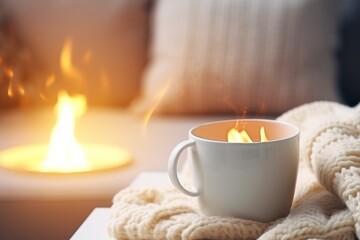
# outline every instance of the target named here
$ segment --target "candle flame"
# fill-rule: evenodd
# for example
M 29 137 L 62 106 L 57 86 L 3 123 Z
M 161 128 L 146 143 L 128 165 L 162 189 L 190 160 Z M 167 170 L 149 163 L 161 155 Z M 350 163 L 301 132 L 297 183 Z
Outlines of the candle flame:
M 231 129 L 230 129 L 228 133 L 228 142 L 235 142 L 246 143 L 250 143 L 254 142 L 250 136 L 248 134 L 246 130 L 241 130 L 239 133 L 239 130 L 235 127 Z M 262 126 L 260 129 L 260 142 L 264 142 L 268 141 L 264 127 Z
M 82 170 L 85 171 L 89 169 L 89 165 L 84 152 L 77 140 L 76 140 L 74 132 L 75 128 L 75 119 L 83 114 L 86 109 L 86 100 L 84 96 L 79 95 L 71 98 L 66 92 L 60 92 L 58 98 L 58 102 L 56 107 L 58 116 L 57 121 L 52 131 L 47 155 L 43 162 L 40 170 L 46 172 L 52 171 L 63 172 L 70 172 Z
M 80 117 L 86 110 L 86 98 L 82 95 L 78 95 L 70 97 L 66 92 L 62 91 L 58 94 L 58 102 L 55 107 L 57 114 L 57 121 L 52 131 L 47 155 L 44 160 L 40 168 L 41 171 L 49 172 L 50 171 L 64 172 L 83 171 L 87 171 L 90 167 L 84 151 L 78 142 L 75 137 L 75 126 L 76 118 Z M 61 52 L 60 63 L 62 70 L 65 74 L 75 79 L 80 80 L 81 76 L 80 72 L 72 65 L 72 42 L 69 37 L 65 42 Z M 46 86 L 51 86 L 56 78 L 52 75 L 46 80 Z
M 260 128 L 260 140 L 261 142 L 265 142 L 268 141 L 268 138 L 267 138 L 265 130 L 263 126 Z

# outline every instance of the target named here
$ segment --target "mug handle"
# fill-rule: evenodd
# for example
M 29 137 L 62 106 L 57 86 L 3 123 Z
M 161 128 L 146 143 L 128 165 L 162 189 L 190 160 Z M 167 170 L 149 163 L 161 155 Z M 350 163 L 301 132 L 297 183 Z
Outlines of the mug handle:
M 185 189 L 181 183 L 180 183 L 177 172 L 177 167 L 179 158 L 184 149 L 188 147 L 194 147 L 195 145 L 195 141 L 191 139 L 182 142 L 175 146 L 170 155 L 168 165 L 168 173 L 171 181 L 173 185 L 183 193 L 190 196 L 195 197 L 200 195 L 200 191 L 198 190 L 192 191 Z

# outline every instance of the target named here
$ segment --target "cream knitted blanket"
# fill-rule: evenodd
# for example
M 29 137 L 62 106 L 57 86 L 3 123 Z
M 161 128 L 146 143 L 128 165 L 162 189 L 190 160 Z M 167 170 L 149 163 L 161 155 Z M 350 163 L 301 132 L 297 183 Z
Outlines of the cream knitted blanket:
M 278 119 L 296 124 L 301 130 L 301 150 L 300 165 L 294 201 L 290 214 L 286 217 L 273 222 L 265 223 L 233 218 L 209 217 L 200 214 L 195 199 L 184 195 L 173 188 L 165 189 L 138 189 L 128 188 L 118 193 L 114 198 L 108 228 L 110 236 L 117 239 L 263 239 L 353 239 L 360 238 L 360 104 L 353 109 L 333 102 L 315 102 L 294 109 L 282 115 Z

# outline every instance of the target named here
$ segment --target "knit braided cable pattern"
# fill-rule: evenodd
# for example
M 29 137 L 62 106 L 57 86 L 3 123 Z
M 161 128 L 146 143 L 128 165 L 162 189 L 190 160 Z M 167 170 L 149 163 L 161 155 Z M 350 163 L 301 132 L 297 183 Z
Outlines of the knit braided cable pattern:
M 360 111 L 359 107 L 353 110 L 353 115 L 348 118 L 329 119 L 327 123 L 322 125 L 312 136 L 306 146 L 306 155 L 304 159 L 309 162 L 320 184 L 326 189 L 339 197 L 344 202 L 354 218 L 355 222 L 356 234 L 359 239 L 360 235 Z
M 115 197 L 108 229 L 111 236 L 117 239 L 210 239 L 255 239 L 263 233 L 269 224 L 234 218 L 210 217 L 202 216 L 197 209 L 196 202 L 194 199 L 184 195 L 173 189 L 165 189 L 161 191 L 154 189 L 129 189 L 120 192 Z

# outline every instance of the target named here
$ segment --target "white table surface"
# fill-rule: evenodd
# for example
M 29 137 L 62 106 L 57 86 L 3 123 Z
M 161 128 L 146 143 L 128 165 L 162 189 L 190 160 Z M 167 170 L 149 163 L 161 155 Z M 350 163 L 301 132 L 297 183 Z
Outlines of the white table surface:
M 110 214 L 110 208 L 95 208 L 75 233 L 70 240 L 104 240 L 111 239 L 107 233 L 107 224 Z M 170 184 L 170 180 L 165 172 L 143 172 L 138 175 L 130 185 L 132 187 L 162 187 L 166 186 Z

